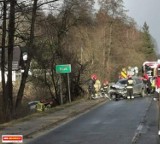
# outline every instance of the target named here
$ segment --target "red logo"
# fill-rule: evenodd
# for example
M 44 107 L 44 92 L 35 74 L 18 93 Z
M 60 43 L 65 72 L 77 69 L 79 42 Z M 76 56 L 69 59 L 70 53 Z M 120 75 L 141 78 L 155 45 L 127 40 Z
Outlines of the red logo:
M 2 135 L 2 143 L 22 143 L 23 141 L 23 136 L 21 135 Z

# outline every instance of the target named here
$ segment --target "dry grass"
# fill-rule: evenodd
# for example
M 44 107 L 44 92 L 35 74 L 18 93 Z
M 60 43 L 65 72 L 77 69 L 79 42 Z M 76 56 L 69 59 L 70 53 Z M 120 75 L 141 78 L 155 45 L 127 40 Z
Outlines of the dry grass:
M 21 118 L 34 113 L 34 111 L 30 111 L 28 106 L 28 102 L 35 100 L 40 100 L 40 99 L 49 97 L 49 95 L 46 88 L 35 87 L 32 83 L 27 83 L 25 89 L 22 103 L 21 107 L 17 110 L 16 111 L 16 112 L 13 117 L 13 119 L 16 119 Z M 19 86 L 19 82 L 15 82 L 14 84 L 13 82 L 13 96 L 14 104 L 16 100 L 16 96 L 18 91 Z M 2 110 L 2 96 L 0 96 L 0 123 L 1 123 L 5 122 Z

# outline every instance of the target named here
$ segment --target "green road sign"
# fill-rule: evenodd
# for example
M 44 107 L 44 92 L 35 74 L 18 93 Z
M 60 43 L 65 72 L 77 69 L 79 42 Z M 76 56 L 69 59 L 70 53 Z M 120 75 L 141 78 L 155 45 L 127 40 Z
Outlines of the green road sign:
M 56 72 L 59 73 L 70 73 L 71 71 L 71 64 L 66 64 L 64 65 L 56 65 Z

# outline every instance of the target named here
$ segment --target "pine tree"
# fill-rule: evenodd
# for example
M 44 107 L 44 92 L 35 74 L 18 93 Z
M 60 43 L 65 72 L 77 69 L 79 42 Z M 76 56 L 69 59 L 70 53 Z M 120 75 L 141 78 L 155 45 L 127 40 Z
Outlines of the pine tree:
M 147 58 L 154 55 L 155 53 L 154 46 L 151 35 L 150 35 L 149 31 L 149 27 L 146 22 L 144 22 L 143 29 L 143 42 L 144 52 Z

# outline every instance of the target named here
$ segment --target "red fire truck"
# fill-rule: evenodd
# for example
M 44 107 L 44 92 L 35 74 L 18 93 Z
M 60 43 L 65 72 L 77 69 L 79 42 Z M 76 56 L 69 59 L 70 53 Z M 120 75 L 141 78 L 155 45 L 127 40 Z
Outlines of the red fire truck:
M 155 90 L 155 80 L 156 74 L 158 63 L 158 61 L 145 61 L 142 66 L 142 76 L 150 82 L 145 86 L 147 86 L 147 90 L 149 93 L 153 93 Z

